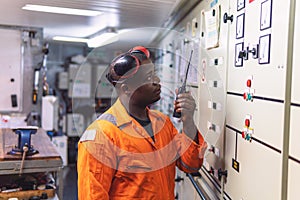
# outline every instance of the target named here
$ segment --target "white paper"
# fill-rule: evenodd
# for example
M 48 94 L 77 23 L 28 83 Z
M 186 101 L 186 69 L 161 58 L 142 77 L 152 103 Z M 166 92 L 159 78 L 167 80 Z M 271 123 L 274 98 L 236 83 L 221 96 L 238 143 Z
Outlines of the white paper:
M 205 31 L 204 31 L 206 36 L 205 37 L 205 48 L 208 49 L 216 47 L 220 46 L 219 45 L 219 8 L 220 7 L 216 6 L 211 9 L 212 10 L 206 11 L 204 13 Z M 214 16 L 213 13 L 213 12 L 215 12 Z

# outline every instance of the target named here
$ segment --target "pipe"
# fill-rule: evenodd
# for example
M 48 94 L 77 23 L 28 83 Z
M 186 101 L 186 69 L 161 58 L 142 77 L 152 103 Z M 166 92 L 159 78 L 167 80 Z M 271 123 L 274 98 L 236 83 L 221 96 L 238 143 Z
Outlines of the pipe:
M 286 78 L 285 96 L 284 107 L 284 119 L 283 136 L 282 159 L 282 169 L 281 194 L 281 198 L 282 200 L 286 200 L 287 199 L 288 187 L 288 172 L 289 152 L 289 148 L 290 126 L 290 121 L 291 99 L 291 92 L 292 78 L 293 58 L 294 40 L 295 18 L 296 0 L 290 0 L 289 20 L 288 43 L 287 50 L 288 48 L 287 55 Z
M 191 174 L 187 174 L 187 175 L 191 181 L 193 185 L 195 188 L 195 189 L 199 195 L 202 200 L 206 200 L 206 198 L 204 196 L 203 192 L 202 192 L 197 184 Z

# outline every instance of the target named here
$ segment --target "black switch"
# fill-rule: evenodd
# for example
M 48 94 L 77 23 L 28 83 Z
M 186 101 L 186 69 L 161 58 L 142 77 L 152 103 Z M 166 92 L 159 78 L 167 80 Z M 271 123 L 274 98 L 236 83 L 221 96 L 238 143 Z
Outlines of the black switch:
M 218 82 L 216 81 L 214 81 L 213 84 L 214 87 L 218 87 Z
M 212 105 L 213 109 L 217 109 L 217 105 L 214 101 L 213 103 L 213 107 Z
M 216 125 L 215 124 L 211 124 L 210 130 L 215 131 L 216 131 Z
M 13 94 L 12 93 L 11 98 L 12 107 L 17 107 L 18 106 L 17 101 L 17 95 L 15 94 Z
M 218 59 L 216 59 L 218 58 L 214 59 L 214 65 L 218 65 Z

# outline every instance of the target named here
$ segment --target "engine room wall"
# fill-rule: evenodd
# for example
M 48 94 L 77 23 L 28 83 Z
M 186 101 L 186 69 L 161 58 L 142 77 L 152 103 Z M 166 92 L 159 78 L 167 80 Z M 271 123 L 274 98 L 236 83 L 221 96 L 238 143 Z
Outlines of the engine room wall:
M 175 63 L 182 58 L 188 61 L 190 49 L 193 49 L 192 68 L 195 72 L 189 71 L 190 75 L 197 78 L 188 78 L 188 85 L 196 98 L 197 108 L 195 119 L 198 123 L 198 127 L 209 143 L 209 147 L 199 176 L 193 177 L 209 199 L 286 199 L 297 199 L 297 178 L 300 174 L 300 161 L 299 136 L 296 122 L 300 119 L 300 95 L 299 91 L 300 83 L 296 77 L 300 72 L 298 51 L 300 24 L 299 11 L 300 7 L 297 3 L 294 30 L 289 19 L 290 7 L 290 1 L 286 2 L 272 0 L 230 1 L 226 0 L 212 1 L 203 0 L 180 21 L 175 22 L 177 34 L 170 32 L 160 43 L 162 49 L 172 49 L 180 58 L 173 57 L 163 60 L 162 80 L 177 80 L 168 86 L 171 91 L 180 86 L 183 77 L 182 69 L 187 68 L 185 63 Z M 201 199 L 183 173 L 178 171 L 178 176 L 183 177 L 184 181 L 178 182 L 175 187 L 179 199 Z M 288 47 L 289 35 L 289 30 L 294 31 L 293 65 L 288 67 Z M 289 135 L 288 169 L 282 168 L 284 163 L 283 152 L 287 152 L 282 142 Z M 285 107 L 286 98 L 291 98 L 290 113 L 290 121 L 285 122 L 288 111 Z M 290 97 L 286 96 L 286 89 L 290 81 L 292 85 L 292 93 Z M 286 80 L 287 68 L 292 68 L 292 79 Z M 165 100 L 164 105 L 170 105 L 175 98 L 169 98 Z M 285 123 L 290 123 L 290 130 L 286 133 Z M 286 186 L 288 194 L 284 194 Z

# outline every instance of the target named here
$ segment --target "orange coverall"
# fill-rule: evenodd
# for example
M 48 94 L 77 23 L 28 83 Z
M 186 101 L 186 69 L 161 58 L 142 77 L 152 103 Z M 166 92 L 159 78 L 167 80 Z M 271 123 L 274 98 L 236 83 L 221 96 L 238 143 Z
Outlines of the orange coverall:
M 155 143 L 153 140 L 139 123 L 129 115 L 119 100 L 116 103 L 89 126 L 82 136 L 78 144 L 78 159 L 77 163 L 78 173 L 78 196 L 79 200 L 99 200 L 106 199 L 116 200 L 141 199 L 174 200 L 175 174 L 175 166 L 188 173 L 198 171 L 202 165 L 204 152 L 207 146 L 201 134 L 198 132 L 198 145 L 183 133 L 179 133 L 167 116 L 157 111 L 148 110 L 149 117 L 151 122 L 155 139 Z

